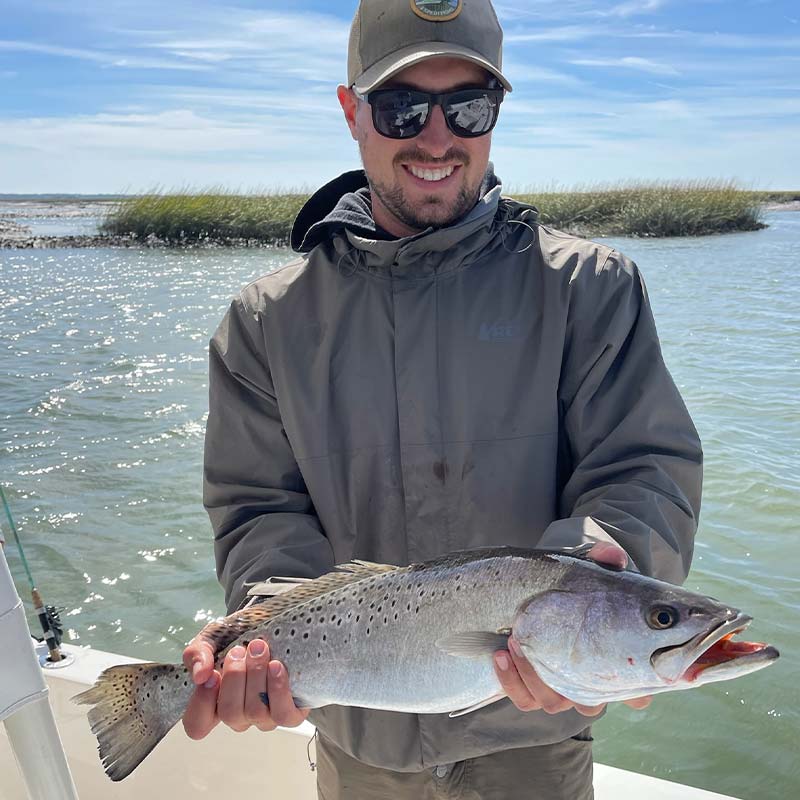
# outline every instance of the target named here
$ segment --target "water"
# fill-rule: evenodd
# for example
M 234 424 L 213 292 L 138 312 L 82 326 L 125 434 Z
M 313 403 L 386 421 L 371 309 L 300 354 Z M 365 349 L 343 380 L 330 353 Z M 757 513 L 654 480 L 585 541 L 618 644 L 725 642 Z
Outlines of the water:
M 202 441 L 207 403 L 206 347 L 231 295 L 244 284 L 290 259 L 289 251 L 0 250 L 0 478 L 12 505 L 30 564 L 48 602 L 61 604 L 68 641 L 147 658 L 177 660 L 184 643 L 209 619 L 223 613 L 222 595 L 213 572 L 210 528 L 201 504 Z M 755 616 L 751 639 L 774 642 L 784 654 L 774 667 L 736 681 L 659 697 L 645 713 L 616 706 L 595 729 L 597 760 L 744 798 L 800 797 L 798 654 L 800 650 L 800 555 L 795 528 L 800 512 L 800 331 L 796 319 L 800 303 L 795 261 L 800 243 L 800 214 L 772 213 L 768 231 L 682 240 L 614 240 L 614 244 L 636 260 L 645 274 L 667 360 L 703 438 L 707 467 L 697 554 L 687 586 L 732 601 Z M 21 563 L 11 542 L 6 549 L 21 595 L 28 597 Z

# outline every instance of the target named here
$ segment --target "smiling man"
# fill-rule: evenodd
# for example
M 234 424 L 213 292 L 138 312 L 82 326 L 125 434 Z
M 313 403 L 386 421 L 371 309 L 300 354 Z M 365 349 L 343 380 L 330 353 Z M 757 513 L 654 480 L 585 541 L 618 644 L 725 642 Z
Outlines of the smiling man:
M 664 364 L 645 290 L 635 264 L 609 247 L 568 236 L 539 224 L 535 209 L 505 197 L 489 161 L 492 133 L 510 85 L 501 68 L 502 33 L 489 0 L 362 0 L 352 25 L 346 83 L 337 96 L 365 168 L 337 178 L 313 195 L 296 219 L 291 243 L 303 256 L 241 290 L 212 340 L 204 497 L 214 530 L 218 571 L 231 611 L 242 604 L 249 584 L 278 574 L 312 578 L 351 558 L 403 565 L 457 550 L 488 546 L 563 547 L 592 542 L 591 558 L 681 583 L 688 571 L 699 509 L 702 453 L 696 432 Z M 576 705 L 544 685 L 510 639 L 510 650 L 494 654 L 498 683 L 508 698 L 456 719 L 330 706 L 311 713 L 318 730 L 319 794 L 324 800 L 427 797 L 580 800 L 593 796 L 590 721 L 603 710 Z M 221 720 L 236 731 L 299 724 L 309 713 L 294 706 L 287 671 L 261 640 L 230 650 L 221 672 L 214 669 L 212 646 L 198 639 L 183 654 L 198 686 L 183 721 L 188 735 L 200 739 Z M 451 620 L 452 625 L 469 631 L 469 620 Z

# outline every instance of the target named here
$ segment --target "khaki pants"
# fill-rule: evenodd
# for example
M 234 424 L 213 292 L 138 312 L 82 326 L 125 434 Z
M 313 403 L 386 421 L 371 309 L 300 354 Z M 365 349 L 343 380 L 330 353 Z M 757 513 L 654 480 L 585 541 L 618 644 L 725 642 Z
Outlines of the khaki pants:
M 349 756 L 320 735 L 316 738 L 318 800 L 593 800 L 591 737 L 588 730 L 577 737 L 557 744 L 504 751 L 416 773 L 405 773 L 369 766 Z

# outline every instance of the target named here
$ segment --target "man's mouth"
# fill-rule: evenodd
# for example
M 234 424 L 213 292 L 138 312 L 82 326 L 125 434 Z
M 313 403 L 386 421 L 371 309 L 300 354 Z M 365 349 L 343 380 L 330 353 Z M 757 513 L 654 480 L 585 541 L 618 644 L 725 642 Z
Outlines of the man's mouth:
M 424 185 L 426 184 L 431 185 L 442 184 L 448 181 L 462 167 L 459 165 L 451 165 L 435 168 L 418 166 L 409 164 L 403 164 L 403 169 L 417 181 Z

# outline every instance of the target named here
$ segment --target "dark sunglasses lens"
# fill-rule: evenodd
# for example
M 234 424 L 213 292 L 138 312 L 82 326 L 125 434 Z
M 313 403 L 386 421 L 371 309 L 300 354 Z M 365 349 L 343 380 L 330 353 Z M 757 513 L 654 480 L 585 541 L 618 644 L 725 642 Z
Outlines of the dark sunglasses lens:
M 376 129 L 385 136 L 398 139 L 414 137 L 421 132 L 427 120 L 430 107 L 427 95 L 417 92 L 402 90 L 381 92 L 370 99 L 373 111 L 373 118 Z
M 491 131 L 497 120 L 499 109 L 499 100 L 497 94 L 478 90 L 467 90 L 450 94 L 445 110 L 449 127 L 457 135 L 463 137 L 475 137 L 483 135 Z

